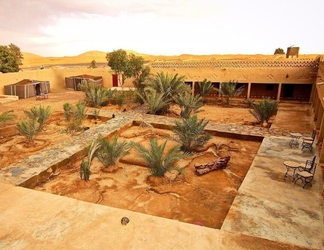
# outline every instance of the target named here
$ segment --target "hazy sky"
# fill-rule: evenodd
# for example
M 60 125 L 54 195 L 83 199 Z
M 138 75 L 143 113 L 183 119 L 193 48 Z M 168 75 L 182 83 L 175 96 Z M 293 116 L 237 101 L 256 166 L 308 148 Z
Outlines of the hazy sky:
M 324 0 L 195 0 L 0 0 L 0 45 L 16 44 L 23 52 L 29 52 L 44 56 L 62 56 L 77 55 L 92 50 L 97 50 L 108 52 L 119 49 L 132 50 L 142 53 L 158 55 L 201 54 L 273 54 L 274 50 L 279 47 L 285 49 L 291 45 L 300 46 L 300 54 L 324 54 Z

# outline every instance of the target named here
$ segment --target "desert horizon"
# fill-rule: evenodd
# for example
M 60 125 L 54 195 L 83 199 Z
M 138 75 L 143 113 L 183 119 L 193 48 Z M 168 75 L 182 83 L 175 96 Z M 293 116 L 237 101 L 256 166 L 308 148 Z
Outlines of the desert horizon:
M 169 55 L 153 55 L 141 53 L 133 50 L 124 50 L 128 53 L 132 53 L 138 56 L 142 56 L 145 61 L 174 61 L 178 60 L 182 61 L 195 60 L 262 60 L 282 60 L 286 59 L 285 54 L 221 54 L 209 54 L 201 55 L 191 54 Z M 54 56 L 47 57 L 28 52 L 22 52 L 24 58 L 23 60 L 23 64 L 21 68 L 25 68 L 43 65 L 75 64 L 78 63 L 82 64 L 86 63 L 90 64 L 93 59 L 98 63 L 107 63 L 106 54 L 111 52 L 106 52 L 98 50 L 91 50 L 74 56 L 52 57 Z M 299 58 L 313 58 L 318 56 L 322 54 L 299 54 Z

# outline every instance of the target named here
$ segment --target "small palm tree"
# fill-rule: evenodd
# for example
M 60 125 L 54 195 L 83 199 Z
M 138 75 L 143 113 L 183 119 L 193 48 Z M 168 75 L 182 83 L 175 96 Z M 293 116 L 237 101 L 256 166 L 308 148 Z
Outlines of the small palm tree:
M 49 106 L 45 107 L 41 106 L 37 107 L 33 106 L 35 107 L 30 108 L 30 110 L 24 110 L 24 112 L 29 119 L 36 120 L 39 124 L 39 131 L 42 131 L 44 128 L 46 124 L 46 122 L 51 115 L 52 114 L 51 107 Z
M 27 119 L 23 119 L 16 124 L 17 129 L 21 135 L 25 137 L 27 140 L 28 144 L 31 144 L 34 140 L 35 136 L 37 135 L 40 130 L 39 129 L 40 126 L 36 119 L 32 119 L 28 118 Z
M 96 154 L 96 152 L 101 145 L 99 141 L 94 139 L 88 149 L 88 153 L 87 160 L 86 162 L 83 157 L 82 160 L 80 167 L 80 176 L 81 180 L 89 181 L 90 176 L 91 172 L 90 167 L 91 167 L 91 163 L 94 158 Z
M 244 91 L 244 86 L 237 88 L 237 82 L 233 81 L 228 81 L 230 82 L 222 82 L 220 85 L 220 89 L 216 89 L 225 97 L 225 104 L 228 105 L 230 104 L 230 101 L 233 97 L 238 96 Z
M 248 110 L 258 121 L 260 123 L 266 122 L 267 123 L 272 116 L 276 114 L 279 103 L 277 100 L 272 100 L 269 98 L 264 98 L 263 100 L 258 103 L 253 103 L 255 102 L 248 99 L 247 102 L 252 108 L 252 110 Z
M 211 137 L 211 135 L 205 132 L 205 128 L 208 123 L 208 121 L 205 122 L 204 119 L 198 120 L 197 115 L 193 115 L 186 119 L 184 118 L 183 117 L 182 122 L 176 121 L 175 124 L 176 125 L 174 129 L 173 130 L 178 137 L 179 137 L 179 141 L 182 145 L 180 146 L 182 151 L 190 153 L 195 151 L 206 144 Z
M 160 93 L 164 93 L 166 97 L 167 98 L 171 98 L 178 94 L 178 93 L 191 92 L 190 87 L 184 83 L 184 80 L 185 76 L 178 76 L 178 74 L 173 75 L 168 73 L 164 74 L 164 72 L 159 72 L 161 73 L 157 73 L 153 79 L 149 84 L 149 85 Z
M 129 150 L 130 146 L 126 141 L 118 142 L 118 135 L 116 134 L 111 142 L 108 138 L 102 138 L 101 135 L 98 139 L 101 145 L 97 152 L 97 157 L 102 164 L 106 167 L 112 166 L 112 165 L 116 164 L 117 160 L 122 157 L 129 154 Z
M 207 81 L 207 79 L 204 79 L 202 82 L 198 82 L 197 85 L 200 96 L 203 98 L 211 92 L 214 88 L 214 87 L 211 81 Z
M 5 123 L 13 120 L 17 118 L 18 117 L 14 114 L 11 114 L 15 111 L 12 110 L 8 110 L 10 111 L 6 111 L 1 114 L 0 115 L 0 125 L 5 124 Z
M 159 102 L 163 103 L 164 107 L 159 110 L 159 114 L 167 113 L 171 104 L 174 100 L 174 97 L 181 93 L 190 93 L 191 91 L 190 87 L 184 83 L 184 76 L 178 76 L 178 74 L 174 75 L 166 73 L 162 72 L 157 74 L 152 78 L 144 83 L 146 87 L 144 88 L 144 92 L 149 91 L 152 93 L 155 92 L 154 96 L 158 96 L 161 101 Z M 145 94 L 141 96 L 146 98 Z
M 196 113 L 200 112 L 197 110 L 202 107 L 204 105 L 202 99 L 203 98 L 199 95 L 193 96 L 191 94 L 185 93 L 184 94 L 180 94 L 175 98 L 174 99 L 175 101 L 179 106 L 181 110 L 180 115 L 183 118 L 189 118 L 189 116 L 195 113 Z
M 138 92 L 137 91 L 137 95 L 143 100 L 144 104 L 148 107 L 150 115 L 151 114 L 162 114 L 166 109 L 169 105 L 169 101 L 165 100 L 164 95 L 163 93 L 160 93 L 156 91 L 156 90 L 149 87 L 148 87 L 144 89 L 144 94 L 142 95 Z
M 97 85 L 93 83 L 86 80 L 83 80 L 81 84 L 78 85 L 81 91 L 85 92 L 85 101 L 89 106 L 97 108 L 109 102 L 109 101 L 113 96 L 116 91 L 114 88 L 114 90 L 108 89 L 104 89 L 101 85 Z
M 138 143 L 134 143 L 134 148 L 139 154 L 139 156 L 145 160 L 149 168 L 152 175 L 154 176 L 161 177 L 169 170 L 178 168 L 176 165 L 177 161 L 187 156 L 179 151 L 179 145 L 173 146 L 169 151 L 165 152 L 164 151 L 167 143 L 167 139 L 163 144 L 159 145 L 156 138 L 150 138 L 150 146 L 148 150 L 142 145 Z
M 79 102 L 80 103 L 77 103 L 75 107 L 72 104 L 68 103 L 63 104 L 64 114 L 64 116 L 67 122 L 67 132 L 70 133 L 76 132 L 81 130 L 81 126 L 83 122 L 86 117 L 86 109 L 85 111 L 86 106 L 83 104 Z

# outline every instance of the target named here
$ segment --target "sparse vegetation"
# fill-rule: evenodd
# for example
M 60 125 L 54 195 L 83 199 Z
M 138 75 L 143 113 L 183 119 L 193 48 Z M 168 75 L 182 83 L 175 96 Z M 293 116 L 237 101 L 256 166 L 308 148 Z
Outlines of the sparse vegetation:
M 125 91 L 120 91 L 116 93 L 115 98 L 116 104 L 120 107 L 124 104 L 126 100 L 126 96 Z
M 173 130 L 175 133 L 179 138 L 179 143 L 181 143 L 181 150 L 188 153 L 194 152 L 198 149 L 203 146 L 210 140 L 211 136 L 210 134 L 205 132 L 205 128 L 208 123 L 209 122 L 204 119 L 198 120 L 197 115 L 193 115 L 186 119 L 184 118 L 183 117 L 182 122 L 178 121 L 175 122 L 175 127 Z
M 150 88 L 146 88 L 145 90 L 144 88 L 144 94 L 142 95 L 138 93 L 137 93 L 139 97 L 143 99 L 144 104 L 148 107 L 150 115 L 151 114 L 161 114 L 166 108 L 169 104 L 164 98 L 164 94 L 162 93 L 157 92 L 155 89 Z
M 187 93 L 191 93 L 190 87 L 184 83 L 184 76 L 178 76 L 178 74 L 174 75 L 170 74 L 164 74 L 164 72 L 160 72 L 162 73 L 157 73 L 154 77 L 145 83 L 144 93 L 142 96 L 139 92 L 138 95 L 142 98 L 143 102 L 149 105 L 151 111 L 155 109 L 155 113 L 151 112 L 153 114 L 166 114 L 169 110 L 171 103 L 174 102 L 174 98 L 180 93 L 182 94 Z M 154 99 L 154 101 L 150 100 L 149 101 L 150 97 Z
M 74 107 L 72 104 L 68 103 L 63 104 L 64 114 L 64 116 L 67 122 L 67 132 L 69 133 L 73 133 L 81 130 L 82 129 L 81 126 L 83 122 L 86 117 L 85 110 L 86 112 L 86 106 L 83 104 L 79 102 Z
M 83 80 L 81 84 L 79 86 L 80 90 L 84 92 L 85 94 L 85 102 L 88 106 L 97 108 L 104 105 L 109 103 L 109 102 L 113 97 L 116 92 L 116 90 L 108 89 L 104 89 L 101 85 L 97 85 L 93 83 L 86 80 Z
M 116 164 L 117 160 L 122 157 L 128 154 L 129 154 L 129 150 L 130 146 L 126 141 L 119 142 L 118 140 L 118 136 L 117 133 L 111 141 L 107 138 L 98 137 L 98 141 L 100 142 L 100 146 L 97 152 L 97 157 L 102 164 L 106 167 L 112 166 L 112 165 Z
M 180 116 L 187 119 L 191 115 L 199 112 L 199 108 L 201 108 L 204 104 L 202 100 L 202 97 L 199 95 L 192 96 L 191 94 L 185 93 L 184 94 L 180 94 L 174 98 L 175 102 L 179 105 L 181 112 L 180 111 Z
M 207 81 L 207 79 L 205 79 L 201 82 L 198 82 L 197 85 L 198 90 L 201 97 L 203 98 L 211 92 L 214 88 L 214 87 L 211 81 Z
M 138 152 L 140 157 L 144 159 L 148 166 L 152 175 L 154 176 L 161 177 L 169 170 L 174 169 L 178 169 L 176 162 L 183 158 L 187 156 L 179 150 L 179 145 L 173 146 L 168 152 L 164 152 L 166 145 L 168 141 L 166 139 L 160 146 L 158 143 L 156 138 L 150 138 L 150 144 L 149 149 L 145 148 L 142 144 L 136 143 L 134 145 L 135 150 Z
M 249 106 L 253 109 L 248 111 L 257 119 L 259 123 L 263 123 L 264 122 L 268 123 L 270 118 L 274 115 L 276 114 L 279 103 L 277 100 L 272 100 L 268 98 L 265 98 L 257 103 L 248 99 L 247 102 Z
M 12 121 L 18 117 L 14 114 L 12 113 L 15 111 L 11 110 L 7 110 L 9 111 L 6 111 L 1 114 L 0 115 L 0 125 L 2 125 L 6 123 L 7 122 Z
M 91 172 L 91 163 L 94 158 L 96 154 L 96 152 L 101 145 L 99 141 L 97 140 L 93 140 L 91 144 L 88 148 L 88 149 L 87 161 L 86 162 L 83 157 L 82 160 L 80 167 L 80 176 L 81 180 L 89 181 L 90 176 Z
M 220 85 L 220 89 L 217 89 L 225 99 L 225 105 L 229 106 L 232 98 L 240 95 L 244 90 L 244 86 L 237 88 L 237 81 L 232 81 L 234 80 L 227 82 L 222 82 Z
M 16 125 L 17 129 L 21 135 L 25 137 L 27 140 L 28 145 L 29 145 L 33 142 L 36 135 L 38 134 L 40 125 L 39 124 L 36 119 L 32 119 L 28 118 L 27 119 L 23 119 L 19 121 Z
M 51 107 L 49 106 L 45 107 L 41 106 L 35 107 L 37 106 L 33 106 L 30 110 L 24 110 L 25 115 L 32 120 L 34 120 L 38 122 L 39 126 L 39 131 L 41 131 L 45 128 L 46 124 L 46 122 L 51 115 L 52 114 Z

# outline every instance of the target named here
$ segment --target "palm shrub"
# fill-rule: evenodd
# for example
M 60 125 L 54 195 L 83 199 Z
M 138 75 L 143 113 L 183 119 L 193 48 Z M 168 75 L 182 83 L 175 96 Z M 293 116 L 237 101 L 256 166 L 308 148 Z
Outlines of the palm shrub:
M 89 181 L 90 176 L 91 172 L 90 167 L 91 167 L 91 163 L 94 158 L 96 154 L 96 152 L 101 145 L 99 141 L 97 140 L 93 140 L 91 144 L 88 148 L 88 149 L 87 161 L 86 162 L 83 157 L 82 160 L 80 167 L 80 176 L 81 180 Z
M 97 85 L 91 82 L 84 80 L 83 80 L 81 84 L 79 86 L 80 90 L 84 92 L 85 94 L 85 103 L 92 107 L 98 108 L 98 107 L 108 103 L 113 97 L 113 96 L 116 91 L 114 88 L 114 90 L 110 89 L 104 89 L 101 85 Z
M 6 111 L 1 114 L 0 115 L 0 125 L 5 124 L 5 123 L 13 120 L 17 118 L 18 117 L 14 114 L 12 113 L 15 111 L 11 110 L 7 110 L 9 111 Z
M 142 95 L 138 92 L 137 91 L 137 95 L 143 100 L 144 104 L 148 107 L 150 115 L 151 114 L 162 114 L 163 112 L 169 104 L 169 101 L 164 99 L 164 94 L 162 93 L 157 92 L 155 89 L 147 87 L 144 91 L 144 94 Z
M 188 118 L 182 118 L 182 121 L 175 121 L 175 126 L 173 129 L 174 133 L 179 137 L 179 143 L 181 143 L 181 149 L 185 152 L 190 153 L 196 151 L 201 147 L 203 146 L 210 140 L 211 136 L 210 134 L 205 132 L 205 128 L 208 123 L 209 122 L 204 119 L 198 120 L 197 115 L 193 115 Z
M 180 168 L 175 164 L 180 160 L 187 156 L 180 151 L 179 144 L 173 147 L 168 151 L 164 153 L 167 142 L 167 139 L 163 144 L 159 145 L 156 138 L 150 138 L 150 144 L 148 149 L 142 145 L 138 143 L 134 143 L 134 148 L 139 154 L 139 156 L 145 160 L 149 168 L 152 175 L 159 177 L 163 176 L 168 170 Z
M 244 90 L 244 86 L 237 88 L 237 82 L 233 81 L 228 81 L 230 82 L 222 82 L 220 85 L 220 89 L 216 89 L 225 97 L 225 104 L 228 105 L 229 105 L 232 98 L 236 96 L 239 96 Z
M 172 98 L 180 93 L 191 92 L 190 86 L 186 85 L 184 81 L 185 76 L 178 76 L 178 74 L 173 75 L 168 73 L 164 74 L 164 72 L 159 72 L 161 73 L 157 73 L 153 80 L 149 85 L 155 89 L 160 93 L 164 94 L 166 98 L 168 98 L 172 99 Z
M 257 103 L 248 99 L 247 102 L 250 107 L 252 107 L 252 110 L 248 110 L 258 121 L 260 123 L 266 122 L 267 123 L 272 116 L 276 114 L 279 102 L 276 100 L 272 100 L 269 98 L 263 98 L 263 100 L 262 100 Z
M 201 82 L 198 82 L 197 85 L 199 93 L 202 98 L 204 97 L 211 92 L 214 88 L 214 87 L 211 81 L 207 81 L 207 79 L 205 79 Z
M 126 95 L 124 91 L 119 91 L 121 92 L 117 92 L 115 96 L 116 104 L 120 107 L 125 103 L 126 99 Z
M 16 124 L 17 129 L 21 135 L 25 137 L 27 139 L 28 143 L 29 144 L 33 142 L 35 137 L 38 133 L 40 131 L 39 128 L 40 126 L 37 120 L 36 119 L 32 119 L 28 118 L 27 119 L 23 119 Z
M 111 141 L 107 138 L 102 138 L 101 135 L 98 139 L 101 145 L 98 150 L 96 155 L 99 161 L 106 167 L 112 166 L 112 165 L 116 164 L 117 160 L 122 157 L 129 154 L 129 152 L 130 144 L 125 141 L 119 142 L 118 141 L 118 136 L 117 133 Z
M 80 102 L 76 104 L 75 107 L 72 104 L 68 103 L 64 103 L 63 106 L 64 112 L 64 116 L 67 122 L 67 132 L 70 133 L 77 131 L 80 131 L 82 123 L 86 117 L 86 113 L 85 115 L 86 110 L 86 106 Z
M 204 105 L 202 99 L 203 98 L 199 95 L 193 96 L 191 94 L 185 93 L 184 94 L 180 94 L 174 98 L 175 102 L 177 103 L 181 110 L 180 115 L 183 118 L 189 118 L 189 116 L 195 113 L 198 113 L 199 108 L 200 108 Z
M 46 124 L 46 122 L 52 113 L 51 108 L 50 106 L 45 107 L 41 106 L 37 107 L 33 106 L 35 107 L 30 108 L 30 110 L 24 110 L 25 115 L 32 120 L 36 120 L 39 124 L 39 131 L 42 131 L 44 128 Z
M 158 96 L 160 100 L 161 98 L 160 104 L 163 103 L 164 107 L 160 108 L 158 114 L 162 114 L 167 113 L 171 104 L 174 100 L 174 97 L 181 93 L 190 93 L 191 91 L 190 87 L 184 83 L 184 76 L 178 76 L 178 74 L 174 75 L 170 74 L 165 74 L 162 72 L 157 74 L 143 84 L 145 84 L 144 92 L 150 91 L 153 95 L 154 98 Z M 140 96 L 144 97 L 143 101 L 145 102 L 145 98 L 150 98 L 152 95 L 143 94 L 139 93 L 139 97 Z

